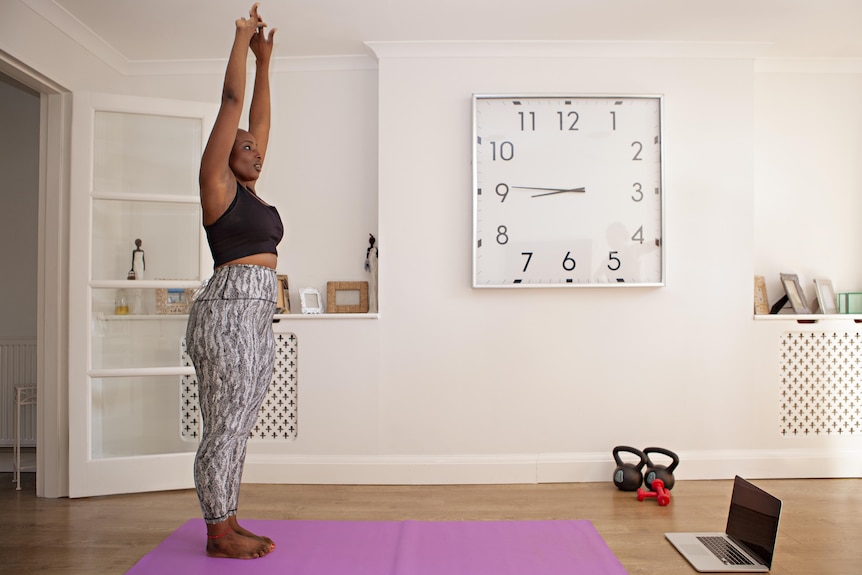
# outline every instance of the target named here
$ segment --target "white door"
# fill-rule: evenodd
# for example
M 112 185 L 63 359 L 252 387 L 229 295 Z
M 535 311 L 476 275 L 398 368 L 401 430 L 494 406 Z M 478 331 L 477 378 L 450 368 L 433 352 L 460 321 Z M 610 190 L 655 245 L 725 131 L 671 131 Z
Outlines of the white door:
M 216 111 L 213 105 L 102 94 L 75 94 L 73 103 L 69 257 L 70 299 L 69 345 L 70 497 L 187 488 L 193 485 L 192 464 L 197 441 L 182 431 L 182 378 L 194 371 L 182 361 L 181 346 L 188 316 L 184 313 L 189 294 L 211 273 L 212 264 L 201 225 L 197 177 L 201 153 Z M 138 270 L 136 280 L 128 279 L 131 268 Z

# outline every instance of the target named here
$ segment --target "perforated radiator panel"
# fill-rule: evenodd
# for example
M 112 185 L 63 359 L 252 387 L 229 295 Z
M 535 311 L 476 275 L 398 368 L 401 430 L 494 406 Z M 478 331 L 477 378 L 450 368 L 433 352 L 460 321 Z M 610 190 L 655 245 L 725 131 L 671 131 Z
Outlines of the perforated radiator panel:
M 288 441 L 296 439 L 298 432 L 298 343 L 296 335 L 292 333 L 276 333 L 275 337 L 276 341 L 276 357 L 273 378 L 249 439 Z M 180 404 L 181 414 L 180 436 L 186 441 L 198 441 L 202 430 L 198 398 L 198 383 L 195 375 L 182 375 Z M 192 366 L 183 341 L 181 350 L 183 366 Z
M 838 435 L 849 435 L 862 433 L 862 333 L 804 332 L 787 332 L 781 336 L 779 362 L 780 366 L 780 431 L 783 436 Z

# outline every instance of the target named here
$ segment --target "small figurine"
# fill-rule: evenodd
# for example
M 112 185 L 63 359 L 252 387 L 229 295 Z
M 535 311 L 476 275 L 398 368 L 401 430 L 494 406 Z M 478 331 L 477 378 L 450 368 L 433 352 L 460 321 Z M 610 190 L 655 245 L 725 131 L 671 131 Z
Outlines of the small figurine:
M 127 279 L 132 280 L 144 280 L 144 272 L 146 268 L 145 259 L 145 253 L 143 249 L 141 249 L 142 241 L 141 239 L 136 239 L 135 242 L 136 249 L 133 250 L 132 255 L 132 265 L 127 275 Z
M 378 248 L 375 247 L 376 239 L 372 234 L 369 234 L 369 246 L 366 251 L 365 270 L 371 274 L 369 285 L 369 292 L 368 296 L 369 300 L 369 313 L 378 313 L 377 287 L 378 273 Z

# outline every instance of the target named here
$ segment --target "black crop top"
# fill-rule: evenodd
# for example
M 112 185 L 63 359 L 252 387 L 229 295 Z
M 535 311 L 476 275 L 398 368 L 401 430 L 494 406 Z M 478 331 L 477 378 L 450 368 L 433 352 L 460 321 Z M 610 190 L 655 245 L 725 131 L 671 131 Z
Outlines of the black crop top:
M 216 222 L 204 226 L 213 258 L 215 267 L 236 259 L 260 253 L 272 253 L 277 255 L 277 246 L 283 236 L 283 224 L 276 208 L 265 204 L 237 181 L 237 191 L 232 203 Z

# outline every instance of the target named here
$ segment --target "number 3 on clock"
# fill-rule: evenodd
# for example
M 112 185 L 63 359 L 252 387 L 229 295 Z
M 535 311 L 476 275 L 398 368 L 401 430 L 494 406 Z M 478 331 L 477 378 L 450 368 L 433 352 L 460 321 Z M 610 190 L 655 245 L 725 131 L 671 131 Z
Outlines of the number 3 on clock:
M 473 95 L 473 287 L 521 287 L 664 286 L 663 185 L 661 122 L 662 104 L 661 96 L 543 96 Z

